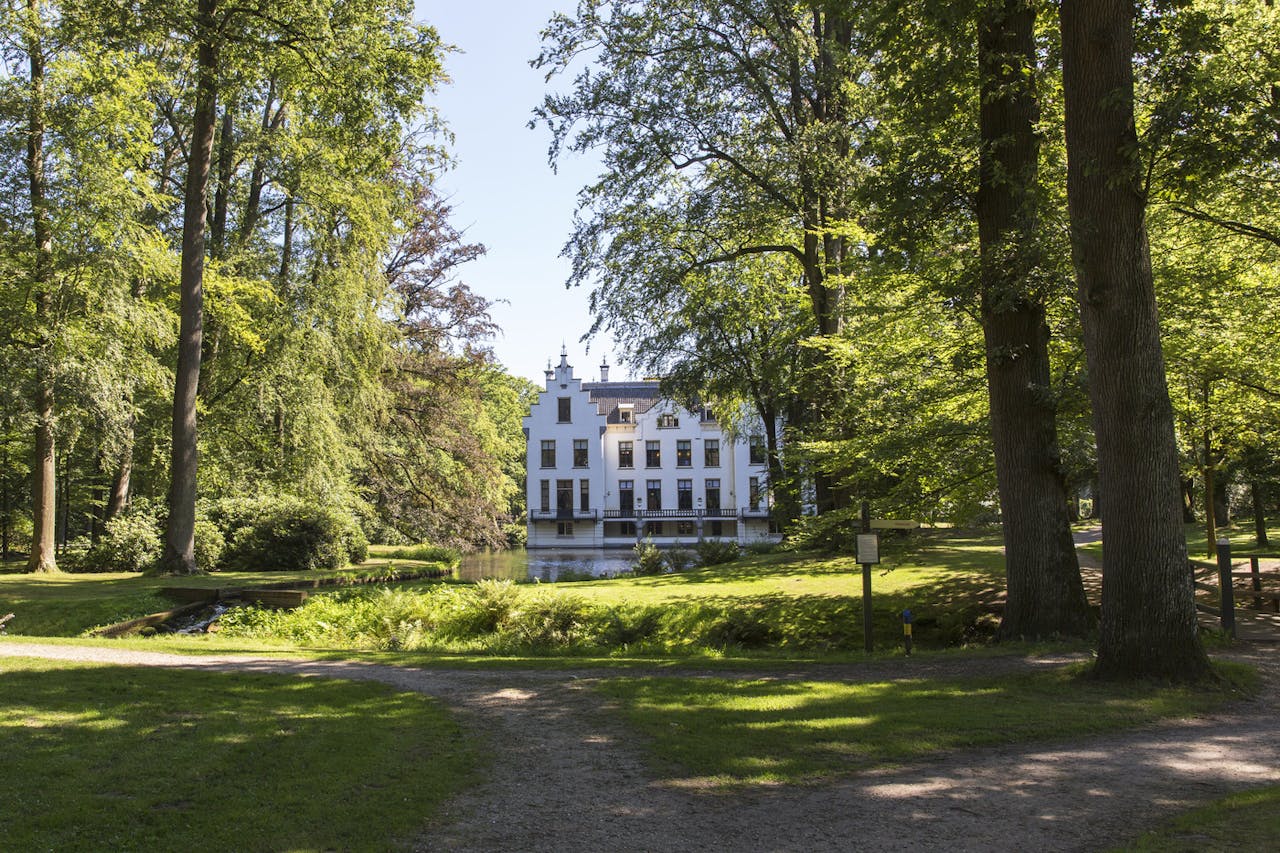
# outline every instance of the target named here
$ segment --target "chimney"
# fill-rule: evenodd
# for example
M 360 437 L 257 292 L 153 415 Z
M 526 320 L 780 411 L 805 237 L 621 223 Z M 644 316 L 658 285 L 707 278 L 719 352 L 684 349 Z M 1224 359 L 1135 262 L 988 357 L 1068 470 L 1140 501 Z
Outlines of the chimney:
M 600 369 L 600 383 L 606 383 L 609 381 L 609 366 L 606 360 L 601 362 Z

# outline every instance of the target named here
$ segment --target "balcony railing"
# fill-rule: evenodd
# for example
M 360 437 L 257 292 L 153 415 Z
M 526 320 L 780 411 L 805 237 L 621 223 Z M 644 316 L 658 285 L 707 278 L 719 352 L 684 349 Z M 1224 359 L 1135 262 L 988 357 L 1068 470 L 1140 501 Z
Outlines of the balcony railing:
M 617 509 L 591 510 L 575 509 L 531 510 L 528 515 L 531 520 L 540 521 L 559 520 L 568 521 L 592 520 L 627 521 L 675 519 L 698 519 L 720 521 L 731 521 L 739 518 L 765 520 L 771 518 L 771 506 L 761 505 L 757 507 L 743 507 L 735 512 L 732 508 L 706 509 Z
M 595 520 L 599 514 L 595 509 L 553 509 L 551 510 L 530 510 L 529 517 L 533 520 L 562 520 L 566 521 L 575 520 Z

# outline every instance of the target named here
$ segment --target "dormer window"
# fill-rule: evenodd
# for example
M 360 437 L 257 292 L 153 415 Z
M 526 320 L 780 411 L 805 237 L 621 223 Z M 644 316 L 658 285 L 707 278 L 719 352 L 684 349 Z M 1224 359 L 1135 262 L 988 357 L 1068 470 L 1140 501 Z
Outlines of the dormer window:
M 571 399 L 567 397 L 560 397 L 558 400 L 558 423 L 567 423 L 571 422 Z
M 619 422 L 623 424 L 629 424 L 633 423 L 633 409 L 630 407 L 620 407 L 618 412 L 619 416 Z
M 662 413 L 657 420 L 657 428 L 677 428 L 679 424 L 678 418 L 672 413 Z

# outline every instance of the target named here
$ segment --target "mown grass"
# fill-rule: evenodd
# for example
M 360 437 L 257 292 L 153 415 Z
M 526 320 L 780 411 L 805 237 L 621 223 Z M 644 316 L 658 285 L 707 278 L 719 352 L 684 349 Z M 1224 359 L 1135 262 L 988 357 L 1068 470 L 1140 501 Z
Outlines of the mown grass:
M 0 738 L 5 744 L 4 772 L 0 774 L 0 802 L 5 802 L 4 848 L 15 850 L 384 850 L 412 837 L 445 798 L 476 779 L 483 752 L 432 699 L 374 684 L 253 674 L 234 674 L 82 665 L 0 656 Z
M 361 589 L 313 596 L 301 609 L 288 613 L 239 609 L 221 620 L 225 634 L 284 641 L 299 647 L 506 655 L 724 655 L 746 650 L 761 654 L 843 654 L 862 648 L 860 569 L 852 559 L 797 552 L 748 557 L 730 564 L 653 577 L 625 577 L 561 584 L 405 584 L 392 591 Z M 901 610 L 909 607 L 915 615 L 914 641 L 921 648 L 938 648 L 986 638 L 992 631 L 1003 584 L 999 537 L 951 534 L 922 536 L 922 546 L 911 557 L 877 569 L 873 582 L 873 618 L 876 641 L 881 648 L 901 647 Z
M 1116 853 L 1201 853 L 1205 851 L 1274 851 L 1280 836 L 1280 785 L 1234 794 L 1208 805 L 1180 815 L 1159 828 L 1142 835 L 1131 844 L 1116 849 Z
M 1242 666 L 1223 666 L 1228 687 L 1209 689 L 1097 682 L 1086 677 L 1083 664 L 1044 671 L 968 679 L 903 680 L 872 682 L 663 678 L 606 680 L 596 688 L 619 704 L 623 716 L 646 737 L 656 764 L 669 775 L 699 777 L 721 785 L 809 782 L 887 764 L 898 764 L 942 751 L 1032 740 L 1067 739 L 1141 725 L 1160 719 L 1201 714 L 1256 689 L 1252 671 Z
M 173 608 L 174 603 L 159 595 L 159 589 L 166 586 L 209 588 L 246 587 L 260 584 L 351 577 L 391 570 L 411 571 L 436 567 L 449 568 L 444 564 L 405 560 L 385 560 L 340 571 L 321 570 L 300 572 L 224 572 L 182 577 L 150 575 L 139 573 L 66 573 L 32 574 L 21 571 L 0 572 L 0 617 L 11 612 L 16 616 L 6 627 L 8 634 L 35 636 L 76 636 L 93 628 Z

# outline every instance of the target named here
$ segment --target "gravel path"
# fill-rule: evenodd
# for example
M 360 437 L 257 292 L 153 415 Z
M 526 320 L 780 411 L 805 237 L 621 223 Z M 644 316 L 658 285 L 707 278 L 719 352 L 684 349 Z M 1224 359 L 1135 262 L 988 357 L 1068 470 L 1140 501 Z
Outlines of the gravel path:
M 1264 646 L 1231 655 L 1259 666 L 1266 687 L 1260 697 L 1211 716 L 1072 743 L 1021 745 L 953 753 L 903 768 L 863 773 L 826 785 L 762 787 L 727 793 L 706 788 L 695 780 L 657 779 L 635 742 L 590 686 L 595 679 L 621 672 L 420 670 L 351 662 L 312 662 L 232 656 L 193 657 L 97 647 L 0 643 L 0 654 L 131 665 L 265 672 L 377 681 L 439 697 L 476 730 L 490 734 L 497 750 L 487 781 L 457 797 L 419 839 L 419 849 L 472 851 L 717 850 L 736 847 L 783 851 L 852 850 L 999 850 L 1090 851 L 1108 848 L 1175 812 L 1236 790 L 1280 781 L 1280 649 Z M 994 658 L 880 662 L 758 675 L 872 680 L 898 676 L 947 677 L 1012 671 L 1060 663 L 1062 658 Z M 716 672 L 715 676 L 752 677 L 750 673 Z

